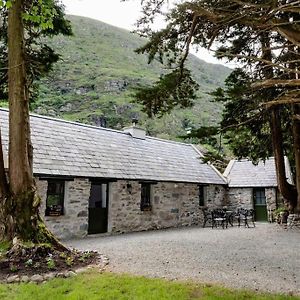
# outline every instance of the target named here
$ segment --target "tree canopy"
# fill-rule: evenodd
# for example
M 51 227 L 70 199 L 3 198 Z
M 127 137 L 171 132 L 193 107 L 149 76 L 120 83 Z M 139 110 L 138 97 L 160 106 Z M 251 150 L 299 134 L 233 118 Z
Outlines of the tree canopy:
M 31 98 L 30 102 L 33 103 L 38 93 L 38 82 L 40 78 L 45 76 L 48 72 L 52 70 L 53 64 L 57 62 L 60 56 L 45 42 L 45 37 L 49 37 L 60 34 L 67 35 L 72 35 L 72 31 L 70 23 L 64 16 L 64 8 L 60 2 L 56 0 L 52 1 L 44 1 L 41 6 L 40 1 L 36 0 L 34 1 L 25 3 L 24 12 L 24 16 L 25 44 L 25 52 L 28 70 L 27 71 L 27 76 L 28 84 L 30 88 Z M 3 5 L 0 9 L 0 100 L 4 100 L 8 99 L 8 68 L 7 38 L 8 12 L 7 6 Z M 6 4 L 10 2 L 7 0 Z
M 300 102 L 299 75 L 300 17 L 299 1 L 277 0 L 233 0 L 229 1 L 217 0 L 208 1 L 204 0 L 178 1 L 169 12 L 165 13 L 164 5 L 169 1 L 159 0 L 143 0 L 143 17 L 138 21 L 137 33 L 148 38 L 149 42 L 138 51 L 148 54 L 150 60 L 157 59 L 167 64 L 173 68 L 183 69 L 190 47 L 202 47 L 214 50 L 217 57 L 236 62 L 240 67 L 227 79 L 225 91 L 220 89 L 215 93 L 215 97 L 225 103 L 225 107 L 221 129 L 226 132 L 229 141 L 236 155 L 240 157 L 250 157 L 255 161 L 275 155 L 277 177 L 280 191 L 287 200 L 292 211 L 296 207 L 296 202 L 300 211 L 300 201 L 295 188 L 300 196 L 300 129 L 299 124 Z M 287 154 L 294 157 L 296 174 L 296 187 L 290 186 L 286 180 L 283 156 Z M 156 16 L 164 14 L 167 24 L 164 29 L 157 31 L 151 30 L 151 24 Z

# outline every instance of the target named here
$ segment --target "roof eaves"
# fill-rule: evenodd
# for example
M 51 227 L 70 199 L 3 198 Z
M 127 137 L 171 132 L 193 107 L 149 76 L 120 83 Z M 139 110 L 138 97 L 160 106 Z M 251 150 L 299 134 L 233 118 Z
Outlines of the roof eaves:
M 209 162 L 208 164 L 216 173 L 222 180 L 225 183 L 223 184 L 227 184 L 227 181 L 225 177 L 224 179 L 224 177 L 214 165 L 213 165 Z M 195 146 L 191 144 L 190 145 L 201 157 L 202 159 L 204 156 L 200 150 Z

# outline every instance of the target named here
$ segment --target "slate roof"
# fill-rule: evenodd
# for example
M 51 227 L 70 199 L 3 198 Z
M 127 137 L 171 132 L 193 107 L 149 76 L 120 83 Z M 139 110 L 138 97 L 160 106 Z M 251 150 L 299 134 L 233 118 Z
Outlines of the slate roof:
M 226 169 L 223 175 L 227 179 L 229 187 L 277 187 L 277 183 L 274 157 L 272 157 L 265 161 L 266 162 L 260 161 L 256 166 L 250 161 L 245 159 L 243 160 L 231 160 Z M 292 183 L 292 178 L 290 166 L 287 158 L 285 158 L 285 164 L 287 177 L 289 182 Z
M 226 184 L 225 180 L 215 168 L 207 164 L 201 163 L 201 153 L 194 146 L 150 137 L 143 139 L 134 138 L 130 135 L 121 131 L 107 129 L 35 115 L 31 115 L 32 140 L 34 149 L 34 173 L 38 175 L 71 176 L 101 178 L 130 179 L 164 181 L 185 182 L 210 184 Z M 0 122 L 4 144 L 4 150 L 7 154 L 8 132 L 8 110 L 0 108 Z

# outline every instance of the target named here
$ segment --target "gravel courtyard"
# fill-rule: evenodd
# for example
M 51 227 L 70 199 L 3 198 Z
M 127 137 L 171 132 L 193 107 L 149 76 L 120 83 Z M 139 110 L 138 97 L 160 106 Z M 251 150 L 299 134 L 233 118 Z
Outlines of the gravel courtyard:
M 208 283 L 218 283 L 228 287 L 247 288 L 263 291 L 268 291 L 288 293 L 290 292 L 300 294 L 300 230 L 285 230 L 273 224 L 258 223 L 256 228 L 232 227 L 225 229 L 197 228 L 199 227 L 173 229 L 135 233 L 111 236 L 89 237 L 79 240 L 67 241 L 70 246 L 83 250 L 96 250 L 108 256 L 110 260 L 109 270 L 116 272 L 122 272 L 148 276 L 184 280 L 193 280 Z

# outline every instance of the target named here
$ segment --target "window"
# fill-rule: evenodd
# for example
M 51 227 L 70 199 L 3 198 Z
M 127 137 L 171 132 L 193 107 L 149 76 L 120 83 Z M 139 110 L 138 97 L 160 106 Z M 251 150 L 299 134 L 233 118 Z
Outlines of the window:
M 266 205 L 266 201 L 265 190 L 264 188 L 258 188 L 254 189 L 254 195 L 255 205 L 258 206 L 264 206 Z
M 45 215 L 48 216 L 59 216 L 64 214 L 64 190 L 65 182 L 63 181 L 55 180 L 49 180 L 48 183 L 48 187 L 46 203 L 46 210 Z
M 101 183 L 93 182 L 91 186 L 91 189 L 89 203 L 89 208 L 107 208 L 107 200 L 108 184 L 104 183 L 103 184 Z
M 149 183 L 141 183 L 141 210 L 143 211 L 147 211 L 151 210 L 151 184 Z
M 205 186 L 201 185 L 199 185 L 199 206 L 205 206 Z

